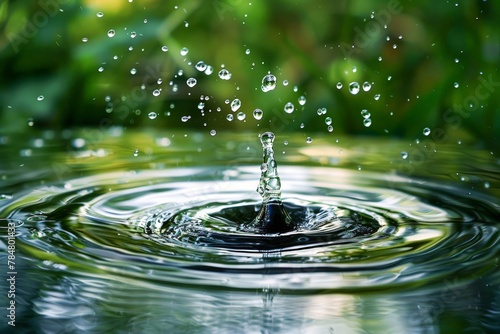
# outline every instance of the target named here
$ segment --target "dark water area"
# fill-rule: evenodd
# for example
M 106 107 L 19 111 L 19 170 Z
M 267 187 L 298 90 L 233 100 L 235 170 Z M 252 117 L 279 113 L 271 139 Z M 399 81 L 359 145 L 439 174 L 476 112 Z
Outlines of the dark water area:
M 32 137 L 2 136 L 0 211 L 2 263 L 4 277 L 8 271 L 9 227 L 15 225 L 15 298 L 16 330 L 41 333 L 468 333 L 494 333 L 500 331 L 500 278 L 499 271 L 500 239 L 498 158 L 488 151 L 463 143 L 458 151 L 454 145 L 441 145 L 422 160 L 403 159 L 400 153 L 408 147 L 407 142 L 353 138 L 314 137 L 314 145 L 307 145 L 300 135 L 277 136 L 274 147 L 281 184 L 281 203 L 294 223 L 292 230 L 267 233 L 249 227 L 262 206 L 262 198 L 256 190 L 261 175 L 262 145 L 255 133 L 204 135 L 197 133 L 147 131 L 135 132 L 115 128 L 105 132 L 86 130 L 58 133 L 46 131 Z M 3 320 L 2 332 L 13 329 Z M 2 279 L 2 292 L 10 288 Z

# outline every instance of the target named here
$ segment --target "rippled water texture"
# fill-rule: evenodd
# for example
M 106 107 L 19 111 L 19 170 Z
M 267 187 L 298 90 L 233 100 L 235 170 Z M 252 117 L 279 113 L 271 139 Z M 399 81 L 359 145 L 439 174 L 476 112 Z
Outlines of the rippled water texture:
M 87 131 L 63 134 L 43 133 L 29 140 L 3 136 L 3 152 L 0 209 L 2 228 L 12 221 L 16 223 L 17 319 L 20 327 L 40 332 L 229 333 L 488 333 L 500 330 L 499 256 L 500 244 L 498 159 L 488 151 L 442 144 L 435 152 L 424 151 L 419 160 L 402 159 L 400 152 L 409 144 L 368 140 L 317 138 L 308 145 L 301 136 L 275 139 L 275 152 L 281 183 L 281 199 L 294 224 L 292 231 L 265 233 L 251 227 L 263 200 L 256 191 L 261 171 L 262 149 L 256 134 L 238 136 L 187 134 L 124 134 L 119 129 L 106 134 Z M 4 253 L 7 246 L 5 227 L 1 247 Z

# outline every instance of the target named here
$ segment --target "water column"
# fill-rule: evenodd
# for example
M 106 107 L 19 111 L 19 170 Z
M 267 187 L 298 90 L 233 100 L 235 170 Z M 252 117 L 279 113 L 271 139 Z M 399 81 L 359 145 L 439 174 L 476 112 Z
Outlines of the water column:
M 257 229 L 263 233 L 279 233 L 293 230 L 294 225 L 291 218 L 284 208 L 281 199 L 281 184 L 277 169 L 277 164 L 274 158 L 273 144 L 275 137 L 272 132 L 266 132 L 261 135 L 261 141 L 263 148 L 263 162 L 261 166 L 261 177 L 256 191 L 262 196 L 263 200 L 259 213 L 252 223 L 252 227 Z

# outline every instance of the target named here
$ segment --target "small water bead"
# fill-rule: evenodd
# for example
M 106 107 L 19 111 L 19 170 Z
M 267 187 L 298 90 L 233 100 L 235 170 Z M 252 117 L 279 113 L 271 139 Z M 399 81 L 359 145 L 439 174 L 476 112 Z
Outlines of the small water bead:
M 104 70 L 104 66 L 103 68 L 102 66 L 98 68 L 98 72 L 103 72 Z
M 359 93 L 360 89 L 359 83 L 357 82 L 351 82 L 349 85 L 349 90 L 351 94 L 355 95 Z
M 407 159 L 409 155 L 408 154 L 406 151 L 402 151 L 401 154 L 402 159 Z
M 341 89 L 343 86 L 344 85 L 340 82 L 339 81 L 336 85 L 337 90 L 338 89 Z
M 334 129 L 332 125 L 329 125 L 327 128 L 328 132 L 333 132 Z
M 188 48 L 184 47 L 180 50 L 180 54 L 183 56 L 186 56 L 187 55 L 189 51 Z
M 212 66 L 208 65 L 207 64 L 205 71 L 203 72 L 207 75 L 211 75 L 212 74 L 214 69 L 213 68 Z
M 98 12 L 97 11 L 96 16 L 100 18 L 103 17 L 103 13 L 102 12 Z
M 215 136 L 216 134 L 216 130 L 211 130 L 210 133 L 211 136 Z
M 306 126 L 305 125 L 304 123 L 301 123 L 299 127 L 302 129 Z
M 262 84 L 261 89 L 263 92 L 267 92 L 275 89 L 277 80 L 275 76 L 271 74 L 267 74 L 262 80 Z
M 137 35 L 137 33 L 135 32 L 131 32 L 130 36 L 131 38 L 135 38 Z
M 298 99 L 298 103 L 302 106 L 306 104 L 306 100 L 305 96 L 300 96 Z
M 230 79 L 232 74 L 226 69 L 221 69 L 218 74 L 221 79 L 224 80 L 228 80 Z
M 160 95 L 161 91 L 159 89 L 155 89 L 152 94 L 156 97 Z
M 370 118 L 366 118 L 363 120 L 363 124 L 365 127 L 369 127 L 372 123 L 372 122 Z
M 250 54 L 251 50 L 250 52 L 250 49 L 246 49 L 245 54 L 248 54 L 246 55 Z
M 332 118 L 330 117 L 326 117 L 325 120 L 326 125 L 331 125 L 332 123 Z
M 137 73 L 137 72 L 136 68 L 132 68 L 130 71 L 131 74 L 134 75 Z
M 431 132 L 430 128 L 427 127 L 423 129 L 423 134 L 426 136 L 428 136 Z
M 237 98 L 232 101 L 230 107 L 231 105 L 231 110 L 234 112 L 238 110 L 241 106 L 241 101 Z
M 203 61 L 199 61 L 195 66 L 195 67 L 198 71 L 202 72 L 206 70 L 207 66 Z
M 195 78 L 188 78 L 186 82 L 189 87 L 194 87 L 196 85 L 197 81 Z
M 84 37 L 83 39 L 82 37 L 82 42 L 84 43 L 88 42 L 88 38 Z
M 253 117 L 257 120 L 261 120 L 263 116 L 263 111 L 260 109 L 255 109 L 253 112 Z
M 190 116 L 182 116 L 181 119 L 182 122 L 186 122 L 192 117 Z
M 458 88 L 459 87 L 459 83 L 457 82 L 455 82 L 453 86 L 455 87 L 453 88 Z
M 298 91 L 298 87 L 296 86 L 294 86 L 293 89 L 294 92 L 297 92 Z
M 41 95 L 37 97 L 37 101 L 43 101 L 44 100 L 44 96 L 42 95 Z
M 205 106 L 205 103 L 204 102 L 200 102 L 198 105 L 198 109 L 201 110 L 203 110 Z
M 377 102 L 380 98 L 380 94 L 375 94 L 374 96 L 374 100 L 377 100 Z
M 287 102 L 284 107 L 284 111 L 287 113 L 293 113 L 294 109 L 294 107 L 293 103 L 289 102 Z
M 139 154 L 139 150 L 137 149 L 135 149 L 133 153 L 133 156 L 137 157 Z
M 239 112 L 237 115 L 238 120 L 242 121 L 246 118 L 246 114 L 242 112 Z
M 283 86 L 288 86 L 289 83 L 288 80 L 283 80 Z
M 153 120 L 153 119 L 157 118 L 157 114 L 154 112 L 150 112 L 148 115 L 149 119 Z
M 233 114 L 228 114 L 226 117 L 227 120 L 229 121 L 233 121 L 234 117 Z
M 111 38 L 115 36 L 115 30 L 111 29 L 110 29 L 107 34 L 109 38 L 110 37 Z
M 365 92 L 370 90 L 371 88 L 371 84 L 369 82 L 365 81 L 362 85 L 363 92 L 364 90 Z
M 313 139 L 311 137 L 307 137 L 306 139 L 306 143 L 308 144 L 312 143 Z
M 167 52 L 168 51 L 168 47 L 166 46 L 162 46 L 161 50 L 164 52 Z
M 364 109 L 361 111 L 361 115 L 364 116 L 362 117 L 366 119 L 370 117 L 371 116 L 370 112 L 369 112 L 365 109 Z
M 459 59 L 457 58 L 455 58 L 454 61 L 455 63 L 459 63 Z

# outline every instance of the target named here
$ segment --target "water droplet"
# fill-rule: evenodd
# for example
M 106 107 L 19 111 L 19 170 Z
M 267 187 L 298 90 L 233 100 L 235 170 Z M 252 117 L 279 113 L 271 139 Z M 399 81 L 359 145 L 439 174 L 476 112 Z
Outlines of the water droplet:
M 455 63 L 459 63 L 459 59 L 457 58 L 455 58 L 454 61 Z
M 28 121 L 28 126 L 32 127 L 34 124 L 34 120 L 31 118 L 29 118 Z
M 207 66 L 203 61 L 199 61 L 195 66 L 195 67 L 198 71 L 202 72 L 206 70 Z
M 137 33 L 135 32 L 131 32 L 130 36 L 131 38 L 135 38 L 137 35 Z
M 97 11 L 96 16 L 100 18 L 103 17 L 103 13 L 102 12 L 98 12 Z
M 161 50 L 164 52 L 167 52 L 168 51 L 168 47 L 166 46 L 162 46 Z
M 458 88 L 459 87 L 459 83 L 457 82 L 455 82 L 453 86 L 455 87 L 453 88 Z
M 114 37 L 115 35 L 115 30 L 111 29 L 110 29 L 107 34 L 109 38 L 110 37 Z
M 430 128 L 427 127 L 423 129 L 423 134 L 426 136 L 428 136 L 431 132 Z
M 260 109 L 255 109 L 253 112 L 253 117 L 257 120 L 261 120 L 263 116 L 263 111 Z
M 304 123 L 301 123 L 299 127 L 302 129 L 306 126 L 305 125 Z
M 194 87 L 196 85 L 197 81 L 195 78 L 188 78 L 186 82 L 189 87 Z
M 349 85 L 349 90 L 351 94 L 355 95 L 359 93 L 360 89 L 359 83 L 357 82 L 351 82 Z
M 98 72 L 103 72 L 104 70 L 104 69 L 102 66 L 98 68 Z
M 289 84 L 288 80 L 283 80 L 283 86 L 287 86 Z
M 362 85 L 362 89 L 365 91 L 369 91 L 371 88 L 371 84 L 369 82 L 365 81 Z
M 181 119 L 182 122 L 186 122 L 192 117 L 190 116 L 182 116 Z
M 211 136 L 215 136 L 216 134 L 216 130 L 211 130 L 210 133 Z
M 232 111 L 234 112 L 238 110 L 241 106 L 241 101 L 237 98 L 232 101 L 230 106 Z
M 135 149 L 133 153 L 133 156 L 137 157 L 139 154 L 139 150 L 137 149 Z
M 261 88 L 263 92 L 267 92 L 275 89 L 277 80 L 275 76 L 271 74 L 267 74 L 262 80 L 262 84 Z
M 211 75 L 213 72 L 213 67 L 209 65 L 208 64 L 204 72 L 207 75 Z
M 187 55 L 189 51 L 188 48 L 184 47 L 180 50 L 180 54 L 183 56 L 186 56 Z
M 300 96 L 298 99 L 299 104 L 303 106 L 304 104 L 305 106 L 306 100 L 305 96 Z
M 371 119 L 369 118 L 365 118 L 363 121 L 363 123 L 365 127 L 369 127 L 372 123 Z
M 374 97 L 375 100 L 379 100 L 380 98 L 380 94 L 375 94 Z
M 228 121 L 232 121 L 234 118 L 235 117 L 231 114 L 228 114 L 226 117 L 226 118 Z
M 312 144 L 313 139 L 311 137 L 307 137 L 306 139 L 306 143 L 310 144 L 311 142 Z
M 155 119 L 157 116 L 158 115 L 154 112 L 150 112 L 148 115 L 149 118 L 151 119 Z
M 156 97 L 160 95 L 161 91 L 159 89 L 155 89 L 152 94 Z
M 290 102 L 287 102 L 284 107 L 284 111 L 287 113 L 293 113 L 294 109 L 294 105 Z
M 225 80 L 229 80 L 231 77 L 231 73 L 226 69 L 221 69 L 218 74 L 221 79 Z
M 337 90 L 338 89 L 341 89 L 343 86 L 344 85 L 340 82 L 339 81 L 336 85 Z
M 403 159 L 407 159 L 408 157 L 408 153 L 406 151 L 402 151 L 404 152 L 401 152 L 401 156 Z
M 132 68 L 130 71 L 131 74 L 134 75 L 138 72 L 137 71 L 135 68 Z
M 82 37 L 82 42 L 84 43 L 88 42 L 88 38 L 84 37 L 83 39 Z
M 239 112 L 237 115 L 238 120 L 242 121 L 246 118 L 246 114 L 242 112 Z
M 200 102 L 198 105 L 198 109 L 203 110 L 205 106 L 205 103 L 204 102 Z
M 328 132 L 333 132 L 334 129 L 333 126 L 329 125 L 327 128 Z
M 293 89 L 294 92 L 297 92 L 298 91 L 298 87 L 296 86 L 294 86 Z
M 325 120 L 326 125 L 331 125 L 332 123 L 332 118 L 330 117 L 326 117 Z
M 42 95 L 41 95 L 37 97 L 37 101 L 43 101 L 44 100 L 44 96 Z
M 364 109 L 361 111 L 361 115 L 364 116 L 362 117 L 366 119 L 370 117 L 371 116 L 370 112 L 369 112 L 365 109 Z
M 250 52 L 250 49 L 246 49 L 245 54 L 248 54 L 246 55 L 250 54 L 251 50 Z

